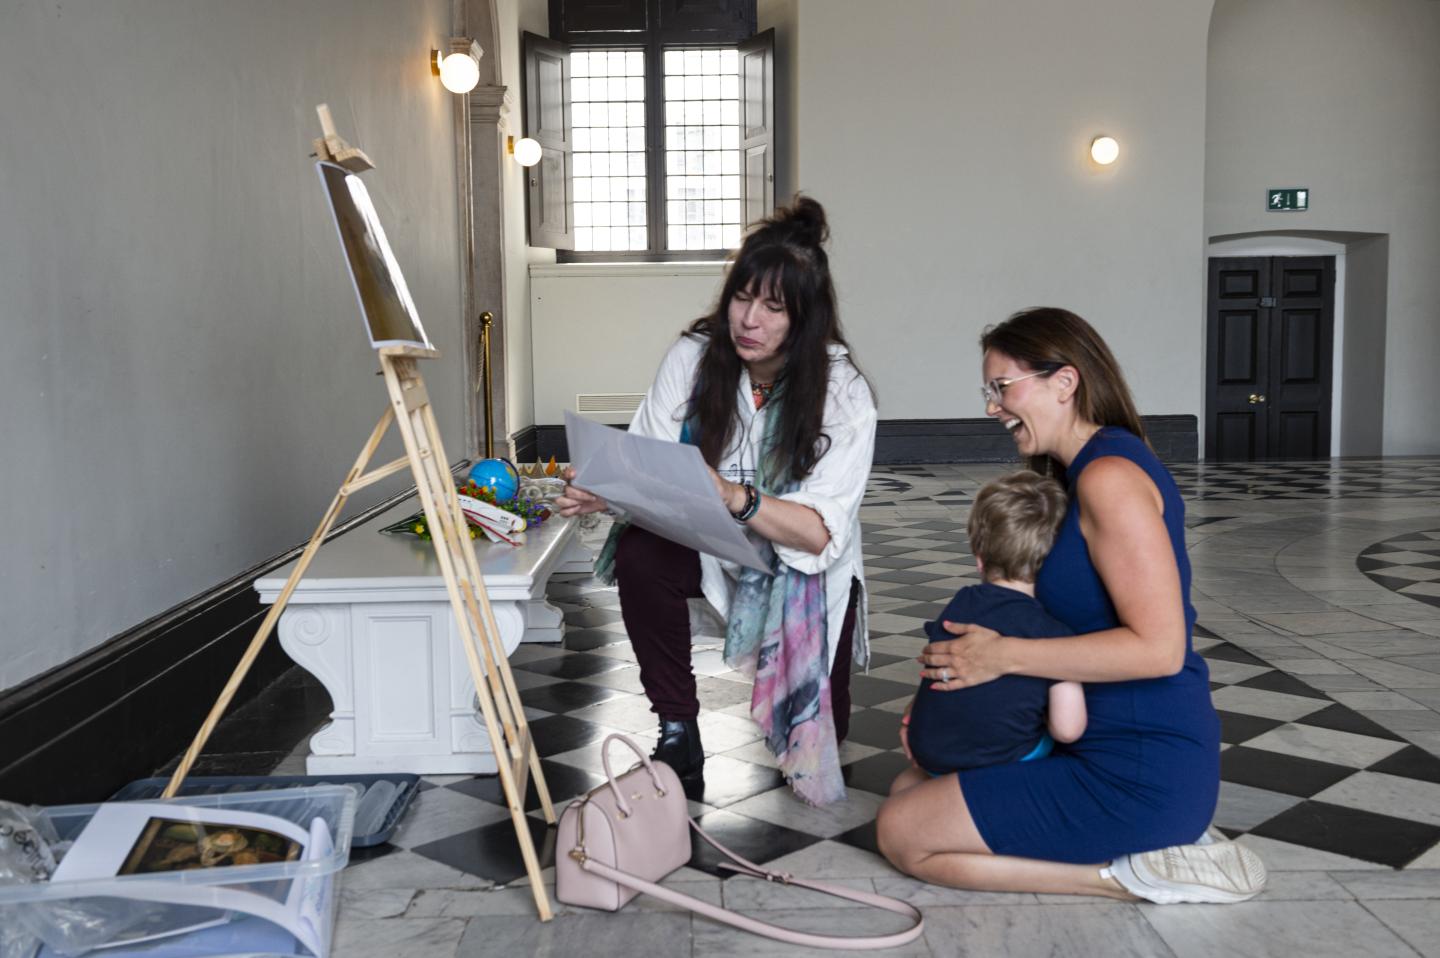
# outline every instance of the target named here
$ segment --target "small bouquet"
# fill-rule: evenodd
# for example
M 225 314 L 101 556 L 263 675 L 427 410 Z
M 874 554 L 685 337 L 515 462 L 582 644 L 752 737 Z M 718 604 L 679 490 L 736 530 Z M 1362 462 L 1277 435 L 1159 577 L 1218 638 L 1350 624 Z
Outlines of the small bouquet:
M 466 518 L 471 538 L 476 539 L 483 535 L 492 541 L 502 541 L 512 545 L 521 545 L 525 540 L 525 530 L 542 522 L 552 514 L 546 501 L 521 495 L 504 501 L 497 501 L 494 488 L 480 485 L 469 479 L 456 488 L 462 512 Z M 414 535 L 428 542 L 432 538 L 426 517 L 422 511 L 382 529 L 381 533 Z

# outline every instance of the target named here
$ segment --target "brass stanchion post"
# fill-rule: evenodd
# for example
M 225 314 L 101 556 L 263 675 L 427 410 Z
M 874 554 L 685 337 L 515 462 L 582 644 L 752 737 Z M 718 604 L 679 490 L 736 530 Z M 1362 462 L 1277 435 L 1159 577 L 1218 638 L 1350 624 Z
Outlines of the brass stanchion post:
M 486 311 L 480 315 L 481 363 L 481 381 L 484 394 L 484 454 L 486 458 L 494 458 L 494 438 L 491 354 L 491 328 L 493 324 L 493 313 Z

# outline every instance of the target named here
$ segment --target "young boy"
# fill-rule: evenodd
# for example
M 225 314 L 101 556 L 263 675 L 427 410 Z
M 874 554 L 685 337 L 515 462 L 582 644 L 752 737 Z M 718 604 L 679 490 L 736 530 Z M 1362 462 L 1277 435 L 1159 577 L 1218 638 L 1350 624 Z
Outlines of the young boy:
M 1070 742 L 1079 738 L 1088 723 L 1081 684 L 1026 676 L 1005 676 L 988 683 L 950 691 L 934 690 L 930 679 L 924 679 L 901 725 L 902 742 L 915 764 L 933 776 L 970 768 L 1036 759 L 1048 754 L 1054 741 Z M 1036 575 L 1052 545 L 1067 508 L 1065 492 L 1055 481 L 1025 470 L 987 483 L 974 500 L 967 531 L 983 583 L 959 590 L 937 619 L 925 625 L 932 642 L 953 638 L 939 625 L 943 621 L 977 623 L 1008 636 L 1040 639 L 1074 634 L 1062 623 L 1050 616 L 1034 597 Z

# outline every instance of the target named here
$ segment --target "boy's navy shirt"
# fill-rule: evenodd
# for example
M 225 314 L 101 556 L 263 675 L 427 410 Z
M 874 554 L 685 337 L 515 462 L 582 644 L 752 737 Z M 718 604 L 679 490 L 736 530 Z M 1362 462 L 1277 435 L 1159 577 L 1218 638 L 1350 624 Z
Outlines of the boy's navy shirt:
M 1013 675 L 972 687 L 950 691 L 933 691 L 931 679 L 924 678 L 914 700 L 908 734 L 909 747 L 918 765 L 933 774 L 1018 761 L 1034 748 L 1045 729 L 1050 679 Z M 1010 637 L 1043 638 L 1073 635 L 1068 627 L 1047 613 L 1039 601 L 1014 589 L 986 583 L 959 589 L 937 620 L 926 623 L 925 629 L 932 642 L 954 639 L 941 625 L 942 621 L 978 624 Z

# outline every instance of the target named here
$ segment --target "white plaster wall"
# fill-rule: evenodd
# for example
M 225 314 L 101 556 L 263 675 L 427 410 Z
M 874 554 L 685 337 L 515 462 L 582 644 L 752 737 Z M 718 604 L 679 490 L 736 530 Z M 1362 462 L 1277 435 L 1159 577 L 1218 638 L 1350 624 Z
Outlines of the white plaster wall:
M 820 200 L 830 213 L 834 239 L 832 259 L 847 333 L 878 389 L 882 419 L 982 416 L 976 394 L 981 329 L 1026 306 L 1053 305 L 1071 308 L 1095 324 L 1117 354 L 1144 414 L 1200 413 L 1203 398 L 1199 360 L 1203 347 L 1203 177 L 1208 0 L 1088 0 L 1084 4 L 1043 0 L 909 0 L 902 4 L 852 0 L 798 0 L 798 188 Z M 1111 168 L 1095 168 L 1087 157 L 1090 140 L 1102 132 L 1120 140 L 1121 156 Z
M 1336 387 L 1343 388 L 1346 401 L 1342 409 L 1340 455 L 1377 456 L 1383 452 L 1384 391 L 1389 245 L 1389 236 L 1353 238 L 1347 245 L 1346 324 L 1344 378 Z
M 1341 231 L 1388 235 L 1387 323 L 1385 329 L 1383 451 L 1388 455 L 1440 453 L 1440 434 L 1432 412 L 1440 405 L 1440 379 L 1433 374 L 1440 350 L 1440 164 L 1440 4 L 1428 0 L 1270 0 L 1217 0 L 1210 34 L 1207 120 L 1205 229 L 1208 236 L 1275 230 Z M 1309 187 L 1310 211 L 1296 214 L 1269 213 L 1263 208 L 1266 188 Z
M 0 689 L 51 667 L 307 538 L 387 402 L 309 153 L 317 127 L 313 106 L 328 101 L 342 135 L 367 151 L 379 168 L 365 177 L 429 332 L 446 357 L 424 367 L 450 450 L 462 454 L 459 270 L 451 101 L 428 72 L 425 53 L 449 34 L 449 0 L 111 0 L 81 3 L 7 0 L 0 7 L 0 405 L 4 412 L 6 453 L 0 465 L 0 611 Z M 406 483 L 399 477 L 356 497 L 367 505 Z M 379 456 L 400 454 L 394 441 Z
M 535 412 L 536 391 L 530 306 L 529 267 L 531 263 L 555 263 L 555 251 L 528 246 L 526 199 L 525 193 L 527 171 L 506 155 L 504 164 L 503 201 L 505 214 L 505 257 L 506 373 L 508 424 L 510 437 L 537 422 Z M 502 79 L 513 99 L 512 111 L 508 119 L 511 134 L 518 139 L 524 135 L 521 42 L 522 31 L 548 36 L 548 0 L 500 0 L 497 4 L 502 46 Z
M 792 158 L 777 173 L 824 203 L 832 220 L 834 269 L 846 331 L 879 392 L 882 418 L 950 418 L 982 415 L 972 396 L 980 359 L 976 342 L 983 328 L 1026 306 L 1047 304 L 1071 307 L 1098 325 L 1125 365 L 1144 413 L 1200 413 L 1204 261 L 1202 209 L 1207 1 L 1097 0 L 1082 5 L 1043 0 L 910 0 L 900 5 L 858 0 L 763 0 L 759 26 L 774 26 L 791 70 L 780 86 L 793 101 Z M 554 424 L 583 382 L 598 392 L 642 390 L 665 343 L 712 300 L 718 282 L 683 282 L 636 273 L 588 274 L 564 266 L 532 271 L 537 423 Z M 1099 170 L 1088 161 L 1088 141 L 1101 131 L 1119 137 L 1124 152 L 1114 168 Z
M 697 263 L 532 265 L 531 270 L 531 306 L 535 347 L 535 414 L 538 424 L 560 425 L 565 409 L 575 410 L 577 393 L 643 393 L 649 388 L 662 355 L 687 326 L 713 308 L 721 287 L 724 263 Z

